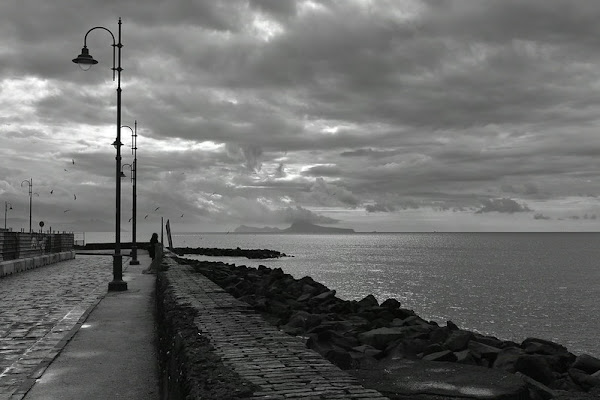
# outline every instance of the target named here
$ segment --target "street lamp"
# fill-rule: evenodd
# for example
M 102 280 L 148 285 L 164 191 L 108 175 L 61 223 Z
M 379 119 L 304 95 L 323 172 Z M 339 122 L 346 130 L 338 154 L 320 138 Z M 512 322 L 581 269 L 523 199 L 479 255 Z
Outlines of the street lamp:
M 89 53 L 87 46 L 87 37 L 90 32 L 96 29 L 101 29 L 107 31 L 111 35 L 113 42 L 113 65 L 112 69 L 113 73 L 113 82 L 115 78 L 115 71 L 117 74 L 117 119 L 116 123 L 117 129 L 116 141 L 112 144 L 116 147 L 116 199 L 115 232 L 115 251 L 113 257 L 113 281 L 109 282 L 108 287 L 108 291 L 122 291 L 127 290 L 127 284 L 122 278 L 122 261 L 120 237 L 121 195 L 121 155 L 120 148 L 122 144 L 120 140 L 121 134 L 121 70 L 121 48 L 123 47 L 121 41 L 121 18 L 118 19 L 118 44 L 115 40 L 115 37 L 111 31 L 105 27 L 99 26 L 91 28 L 84 36 L 84 45 L 80 55 L 72 61 L 80 66 L 83 70 L 87 70 L 93 65 L 99 63 Z M 116 58 L 117 62 L 117 66 L 115 68 L 115 49 L 118 49 Z
M 125 125 L 121 126 L 132 130 L 132 153 L 134 157 L 133 163 L 131 169 L 131 176 L 133 189 L 132 226 L 132 242 L 131 257 L 130 265 L 139 265 L 140 263 L 137 258 L 136 228 L 136 221 L 137 217 L 136 208 L 137 197 L 136 193 L 137 175 L 137 120 L 134 121 L 134 130 L 129 126 Z
M 29 192 L 29 233 L 32 233 L 32 184 L 32 178 L 29 179 L 31 180 L 25 180 L 21 182 L 21 186 L 22 188 L 24 182 L 28 184 Z
M 5 210 L 4 227 L 5 231 L 7 228 L 7 211 L 8 209 L 12 210 L 12 204 L 9 202 L 5 201 Z

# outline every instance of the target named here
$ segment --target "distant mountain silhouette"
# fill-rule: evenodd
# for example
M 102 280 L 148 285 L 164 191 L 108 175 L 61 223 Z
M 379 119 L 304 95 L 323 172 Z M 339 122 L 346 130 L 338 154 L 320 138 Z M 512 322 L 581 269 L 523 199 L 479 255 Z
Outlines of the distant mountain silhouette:
M 285 229 L 281 229 L 274 227 L 254 227 L 242 225 L 235 229 L 235 233 L 331 233 L 355 233 L 354 229 L 344 228 L 326 227 L 313 224 L 308 222 L 296 221 L 289 227 Z
M 255 227 L 251 226 L 241 225 L 234 230 L 235 233 L 281 233 L 282 231 L 281 229 L 274 227 Z

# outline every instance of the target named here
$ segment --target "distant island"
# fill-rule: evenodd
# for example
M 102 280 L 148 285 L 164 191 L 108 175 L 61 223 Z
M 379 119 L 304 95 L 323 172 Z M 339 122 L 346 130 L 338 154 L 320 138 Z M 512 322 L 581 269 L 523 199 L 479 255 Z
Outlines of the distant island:
M 290 227 L 283 229 L 275 227 L 255 227 L 243 225 L 240 226 L 233 231 L 236 233 L 276 233 L 280 234 L 309 233 L 317 233 L 332 234 L 336 233 L 346 234 L 355 233 L 354 229 L 329 227 L 321 226 L 306 222 L 297 221 L 297 222 L 292 223 Z

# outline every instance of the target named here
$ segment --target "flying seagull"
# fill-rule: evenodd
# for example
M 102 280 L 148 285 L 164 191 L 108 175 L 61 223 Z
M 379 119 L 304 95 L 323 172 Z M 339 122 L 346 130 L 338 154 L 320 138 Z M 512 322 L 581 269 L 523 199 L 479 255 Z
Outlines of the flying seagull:
M 145 215 L 144 219 L 145 219 L 150 215 L 146 214 L 148 215 Z
M 75 163 L 74 158 L 72 161 L 73 166 Z
M 68 172 L 68 170 L 66 169 L 63 170 L 66 172 Z
M 157 207 L 156 207 L 154 211 L 157 211 L 160 207 L 161 206 Z
M 78 199 L 77 198 L 75 194 L 74 195 L 74 200 Z
M 71 210 L 69 209 L 65 210 L 64 209 L 64 213 L 68 212 Z
M 183 214 L 182 213 L 180 217 L 183 217 L 185 215 Z
M 132 218 L 129 218 L 128 222 L 131 222 Z
M 50 192 L 50 194 L 53 194 L 53 188 Z

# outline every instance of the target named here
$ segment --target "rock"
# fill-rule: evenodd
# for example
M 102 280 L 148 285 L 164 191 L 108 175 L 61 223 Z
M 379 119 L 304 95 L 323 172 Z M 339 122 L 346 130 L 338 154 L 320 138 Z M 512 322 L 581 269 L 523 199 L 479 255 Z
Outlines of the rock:
M 495 360 L 493 364 L 493 368 L 502 370 L 511 373 L 515 373 L 515 364 L 519 357 L 520 357 L 526 353 L 521 348 L 514 348 L 510 348 L 502 349 L 497 355 Z
M 328 291 L 327 291 L 312 297 L 311 301 L 322 301 L 327 300 L 336 296 L 336 291 L 334 290 L 330 290 Z
M 476 333 L 475 332 L 472 341 L 473 341 L 487 345 L 493 347 L 500 349 L 504 348 L 504 342 L 497 338 L 492 336 L 486 336 Z
M 375 306 L 379 306 L 379 304 L 377 300 L 373 295 L 370 294 L 358 302 L 359 305 L 364 308 L 367 308 Z
M 557 393 L 553 390 L 539 382 L 517 371 L 516 375 L 522 378 L 527 384 L 530 390 L 530 392 L 534 392 L 534 396 L 530 396 L 534 398 L 535 395 L 542 400 L 549 400 L 556 397 Z
M 517 399 L 529 399 L 527 384 L 519 377 L 502 371 L 474 366 L 447 362 L 443 363 L 421 360 L 398 359 L 394 362 L 385 364 L 385 370 L 350 370 L 346 372 L 356 377 L 363 386 L 373 388 L 391 399 L 494 399 L 512 400 Z M 424 396 L 425 393 L 431 397 Z
M 305 311 L 296 311 L 289 319 L 286 325 L 282 326 L 282 329 L 287 332 L 286 328 L 290 330 L 296 330 L 300 329 L 300 332 L 307 331 L 311 328 L 316 326 L 320 324 L 323 319 L 322 315 L 313 314 Z
M 441 352 L 446 350 L 441 344 L 437 343 L 433 343 L 425 347 L 425 349 L 423 351 L 423 356 L 429 355 L 429 354 Z
M 575 368 L 570 368 L 568 373 L 571 378 L 577 384 L 581 386 L 586 390 L 596 387 L 600 387 L 600 377 L 597 377 L 587 374 L 583 371 Z
M 473 336 L 473 333 L 471 332 L 460 330 L 451 330 L 450 336 L 446 340 L 444 343 L 444 347 L 451 351 L 456 352 L 461 351 L 466 349 L 469 342 Z
M 575 360 L 571 367 L 581 370 L 591 375 L 600 370 L 600 359 L 594 357 L 587 354 L 580 354 Z
M 353 358 L 348 352 L 342 349 L 336 348 L 334 348 L 327 352 L 324 356 L 330 361 L 341 369 L 343 370 L 347 370 L 355 367 L 355 360 Z
M 519 357 L 514 364 L 514 368 L 516 372 L 520 372 L 545 385 L 550 385 L 554 380 L 554 374 L 548 362 L 544 356 L 540 355 L 532 355 L 526 354 Z
M 359 345 L 361 346 L 356 346 L 351 349 L 352 351 L 376 358 L 380 356 L 383 352 L 371 346 L 367 345 Z
M 456 355 L 451 351 L 449 350 L 445 350 L 439 352 L 428 354 L 423 357 L 423 360 L 430 361 L 444 361 L 455 362 L 457 359 Z
M 416 315 L 412 315 L 408 316 L 403 319 L 404 325 L 408 326 L 411 325 L 417 325 L 428 326 L 429 328 L 430 324 L 427 321 Z
M 358 338 L 361 343 L 369 345 L 377 349 L 383 349 L 391 342 L 397 339 L 401 338 L 405 336 L 411 331 L 410 327 L 400 327 L 396 328 L 382 327 L 383 328 L 378 328 L 359 334 Z
M 535 354 L 541 354 L 552 355 L 558 353 L 568 353 L 566 347 L 548 340 L 536 338 L 527 338 L 522 342 L 520 347 L 524 349 L 526 353 Z
M 472 340 L 468 344 L 468 348 L 473 356 L 477 359 L 484 360 L 486 361 L 487 366 L 491 366 L 495 360 L 498 354 L 501 350 L 498 348 L 494 347 Z
M 385 349 L 385 360 L 391 361 L 397 359 L 401 359 L 405 358 L 410 359 L 416 359 L 419 357 L 416 355 L 423 353 L 425 348 L 428 346 L 428 341 L 421 339 L 409 339 L 405 340 L 399 340 L 392 343 Z
M 443 343 L 448 339 L 450 331 L 446 328 L 437 328 L 439 329 L 434 329 L 430 332 L 429 337 L 430 341 L 433 343 Z
M 401 305 L 401 304 L 398 300 L 392 298 L 385 300 L 381 305 L 381 307 L 392 309 L 399 309 Z
M 476 359 L 472 356 L 471 352 L 467 349 L 468 350 L 464 350 L 457 352 L 454 353 L 456 357 L 456 362 L 461 364 L 472 365 L 477 365 L 477 363 Z
M 448 320 L 446 324 L 447 328 L 452 331 L 459 330 L 459 327 L 453 322 L 449 320 Z

